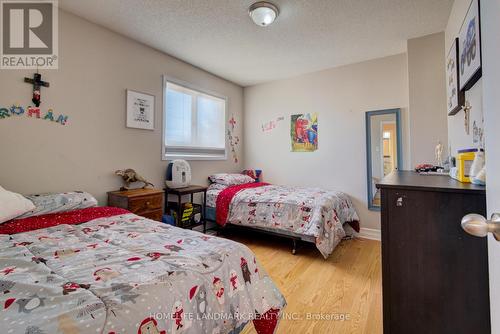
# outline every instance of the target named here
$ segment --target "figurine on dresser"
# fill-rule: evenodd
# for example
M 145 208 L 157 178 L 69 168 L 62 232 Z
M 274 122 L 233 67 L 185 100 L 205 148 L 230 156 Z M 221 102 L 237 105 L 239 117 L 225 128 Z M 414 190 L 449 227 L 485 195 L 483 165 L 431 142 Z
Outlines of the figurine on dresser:
M 115 175 L 121 176 L 125 184 L 125 185 L 120 188 L 120 190 L 129 190 L 130 188 L 130 184 L 136 182 L 141 182 L 144 184 L 142 188 L 143 189 L 147 188 L 149 186 L 154 187 L 154 185 L 136 172 L 134 169 L 130 169 L 119 170 L 115 171 Z

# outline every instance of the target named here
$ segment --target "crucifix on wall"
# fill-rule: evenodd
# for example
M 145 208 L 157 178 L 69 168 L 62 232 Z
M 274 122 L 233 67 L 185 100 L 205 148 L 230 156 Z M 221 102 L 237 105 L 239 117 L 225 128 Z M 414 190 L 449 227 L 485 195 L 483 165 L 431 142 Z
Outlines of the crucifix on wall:
M 35 73 L 33 78 L 24 78 L 24 82 L 29 83 L 33 85 L 33 95 L 32 102 L 36 105 L 34 106 L 39 107 L 41 102 L 41 92 L 40 90 L 42 86 L 45 87 L 49 87 L 49 82 L 42 81 L 41 78 L 41 74 L 37 73 Z
M 466 101 L 465 105 L 462 107 L 464 111 L 464 125 L 466 134 L 469 135 L 470 133 L 470 111 L 472 108 L 472 107 L 469 101 Z

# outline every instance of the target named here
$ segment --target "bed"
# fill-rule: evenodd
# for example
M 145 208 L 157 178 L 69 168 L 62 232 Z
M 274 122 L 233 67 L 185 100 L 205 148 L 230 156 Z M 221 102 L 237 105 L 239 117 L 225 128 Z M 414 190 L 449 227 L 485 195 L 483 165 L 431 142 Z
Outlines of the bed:
M 211 184 L 207 191 L 207 218 L 214 221 L 221 227 L 234 226 L 249 228 L 290 238 L 293 240 L 292 254 L 296 252 L 296 241 L 300 240 L 314 243 L 323 256 L 327 258 L 342 239 L 359 231 L 359 218 L 349 196 L 341 192 L 321 189 L 275 185 L 259 182 L 233 174 L 216 174 L 209 177 Z
M 31 334 L 50 333 L 163 334 L 170 333 L 239 333 L 247 323 L 252 322 L 258 334 L 274 333 L 281 313 L 286 304 L 285 299 L 248 248 L 233 241 L 178 228 L 134 215 L 122 209 L 101 207 L 86 207 L 12 220 L 0 225 L 0 323 L 9 325 L 2 332 Z

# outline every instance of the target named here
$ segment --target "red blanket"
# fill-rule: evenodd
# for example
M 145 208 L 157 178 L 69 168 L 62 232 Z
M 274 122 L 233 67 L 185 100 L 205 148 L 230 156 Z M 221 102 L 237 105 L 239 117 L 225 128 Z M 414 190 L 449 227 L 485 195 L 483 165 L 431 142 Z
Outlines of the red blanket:
M 68 224 L 70 225 L 84 223 L 94 219 L 130 213 L 129 211 L 120 208 L 110 207 L 92 207 L 94 208 L 89 208 L 59 213 L 38 216 L 14 220 L 0 225 L 0 234 L 13 234 L 60 225 L 63 224 Z
M 231 186 L 221 191 L 217 197 L 216 202 L 216 222 L 223 227 L 226 223 L 229 212 L 230 204 L 235 195 L 240 191 L 244 189 L 260 187 L 263 186 L 268 185 L 268 183 L 260 182 L 255 183 L 251 183 L 239 185 Z

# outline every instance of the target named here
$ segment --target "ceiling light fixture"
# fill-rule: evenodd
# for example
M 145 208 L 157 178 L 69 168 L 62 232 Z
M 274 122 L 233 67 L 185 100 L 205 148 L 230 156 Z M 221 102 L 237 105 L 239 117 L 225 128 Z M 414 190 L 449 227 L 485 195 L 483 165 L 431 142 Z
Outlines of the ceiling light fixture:
M 279 13 L 278 7 L 271 3 L 265 1 L 261 1 L 253 4 L 249 7 L 249 14 L 254 23 L 259 26 L 264 27 L 269 25 L 273 23 L 277 17 Z

